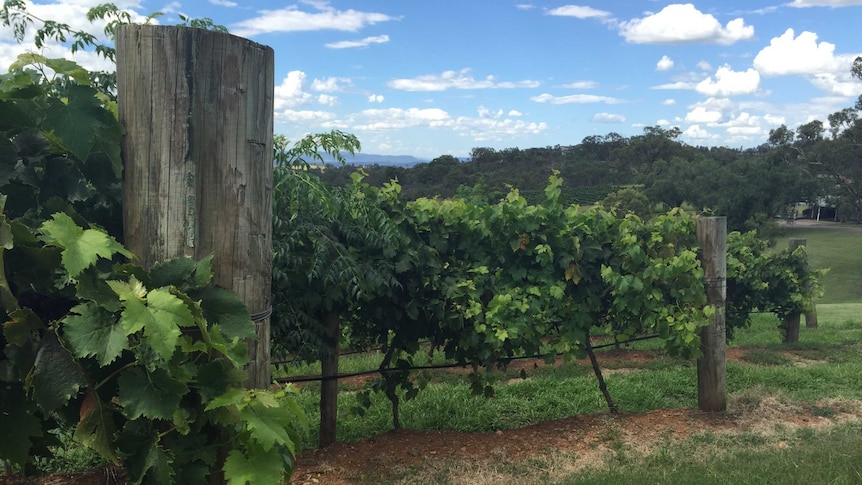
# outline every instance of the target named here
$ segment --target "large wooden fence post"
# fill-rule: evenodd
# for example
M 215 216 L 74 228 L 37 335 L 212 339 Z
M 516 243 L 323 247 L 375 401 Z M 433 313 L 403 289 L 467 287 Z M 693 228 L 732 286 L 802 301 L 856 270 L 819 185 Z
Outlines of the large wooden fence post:
M 147 268 L 157 262 L 181 256 L 201 258 L 214 253 L 214 283 L 238 294 L 254 317 L 258 339 L 250 344 L 249 387 L 268 387 L 271 381 L 269 365 L 269 315 L 271 311 L 273 104 L 274 88 L 274 54 L 271 48 L 229 34 L 178 26 L 122 25 L 116 34 L 119 119 L 127 131 L 122 143 L 124 162 L 124 241 Z
M 726 238 L 727 234 L 725 217 L 702 217 L 697 219 L 696 230 L 701 249 L 701 262 L 704 270 L 707 298 L 707 304 L 717 308 L 712 322 L 701 330 L 701 348 L 703 355 L 697 362 L 698 390 L 698 405 L 700 410 L 710 412 L 725 411 L 727 406 L 726 387 L 726 256 Z

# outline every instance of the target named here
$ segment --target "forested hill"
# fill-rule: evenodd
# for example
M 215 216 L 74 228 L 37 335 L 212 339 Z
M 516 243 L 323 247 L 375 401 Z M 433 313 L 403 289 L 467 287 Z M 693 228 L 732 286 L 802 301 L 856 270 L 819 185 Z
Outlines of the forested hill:
M 756 226 L 761 220 L 785 216 L 796 202 L 826 201 L 837 208 L 844 219 L 855 220 L 862 218 L 862 166 L 852 161 L 860 159 L 862 148 L 855 138 L 862 139 L 862 123 L 854 119 L 848 126 L 829 137 L 822 123 L 816 120 L 793 130 L 782 126 L 771 133 L 769 143 L 750 149 L 693 146 L 680 142 L 678 128 L 666 130 L 658 126 L 644 128 L 643 134 L 627 138 L 614 133 L 603 136 L 589 136 L 576 145 L 521 149 L 473 148 L 470 160 L 462 162 L 448 154 L 410 167 L 370 165 L 363 168 L 367 173 L 366 182 L 378 186 L 397 178 L 405 198 L 464 196 L 495 200 L 515 186 L 532 202 L 540 201 L 549 175 L 557 170 L 564 181 L 564 196 L 571 202 L 589 204 L 609 196 L 629 210 L 662 204 L 673 207 L 685 204 L 726 216 L 730 227 L 737 230 Z M 323 180 L 337 186 L 348 184 L 356 166 L 329 166 L 318 174 Z

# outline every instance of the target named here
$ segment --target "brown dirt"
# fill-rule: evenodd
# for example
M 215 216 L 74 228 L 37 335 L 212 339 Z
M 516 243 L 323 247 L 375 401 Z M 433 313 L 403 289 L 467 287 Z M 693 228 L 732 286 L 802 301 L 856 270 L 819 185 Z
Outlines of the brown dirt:
M 504 431 L 473 433 L 403 429 L 395 430 L 357 442 L 340 442 L 323 449 L 307 450 L 298 459 L 290 485 L 373 483 L 394 470 L 421 470 L 457 463 L 480 469 L 484 463 L 501 462 L 517 463 L 533 458 L 547 459 L 551 456 L 577 456 L 576 460 L 566 458 L 565 471 L 570 473 L 604 463 L 619 446 L 645 454 L 661 445 L 682 440 L 696 433 L 711 432 L 715 434 L 754 432 L 766 435 L 798 427 L 824 428 L 839 422 L 862 419 L 862 400 L 826 400 L 808 408 L 785 403 L 768 396 L 759 396 L 742 395 L 732 399 L 727 413 L 706 413 L 691 409 L 657 409 L 645 413 L 597 414 L 575 416 Z M 0 477 L 0 485 L 81 485 L 125 483 L 123 471 L 109 466 L 77 474 L 71 473 L 55 474 L 30 480 Z M 663 356 L 660 352 L 624 350 L 611 350 L 600 354 L 600 363 L 605 373 L 630 371 L 633 364 L 641 364 Z M 514 361 L 509 367 L 518 370 L 547 365 L 542 361 Z M 745 357 L 745 349 L 727 348 L 727 360 L 739 360 Z M 788 353 L 796 365 L 806 365 L 799 357 Z M 487 477 L 482 483 L 506 483 L 492 477 Z M 776 446 L 787 446 L 782 440 Z
M 570 473 L 602 462 L 619 446 L 645 453 L 664 443 L 680 441 L 695 433 L 711 432 L 717 434 L 753 432 L 772 435 L 779 429 L 787 430 L 800 427 L 823 428 L 841 421 L 862 419 L 862 401 L 829 400 L 815 404 L 821 416 L 824 409 L 831 409 L 829 418 L 815 415 L 812 407 L 807 409 L 783 403 L 768 396 L 748 397 L 744 395 L 731 402 L 730 411 L 723 413 L 706 413 L 691 409 L 658 409 L 644 413 L 598 414 L 575 416 L 504 431 L 473 433 L 401 429 L 392 431 L 358 442 L 340 442 L 326 448 L 306 451 L 299 458 L 290 485 L 373 483 L 393 470 L 418 470 L 438 467 L 443 463 L 467 463 L 476 468 L 492 461 L 520 462 L 532 458 L 546 458 L 552 454 L 571 454 L 578 457 L 577 463 L 566 465 Z M 624 350 L 602 353 L 600 362 L 605 373 L 628 370 L 626 363 L 642 363 L 656 358 L 660 353 Z M 737 348 L 727 348 L 727 360 L 739 360 L 745 357 L 745 351 Z M 537 361 L 519 361 L 509 366 L 528 368 L 541 364 Z M 491 479 L 486 483 L 505 483 Z

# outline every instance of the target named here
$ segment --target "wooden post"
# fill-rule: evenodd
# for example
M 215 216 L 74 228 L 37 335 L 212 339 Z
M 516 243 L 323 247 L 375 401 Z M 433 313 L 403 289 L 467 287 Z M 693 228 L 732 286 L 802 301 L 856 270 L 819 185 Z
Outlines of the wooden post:
M 271 383 L 269 359 L 269 314 L 271 310 L 273 107 L 274 89 L 274 56 L 272 48 L 224 33 L 177 26 L 135 25 L 121 25 L 116 34 L 119 119 L 127 131 L 122 143 L 124 162 L 124 234 L 126 246 L 139 257 L 147 269 L 157 262 L 181 256 L 201 258 L 213 253 L 214 283 L 238 294 L 254 317 L 258 339 L 250 344 L 249 387 L 268 387 Z
M 323 324 L 327 337 L 327 346 L 330 354 L 322 357 L 321 361 L 322 371 L 320 407 L 319 447 L 323 448 L 336 442 L 338 381 L 336 377 L 338 373 L 339 343 L 340 332 L 338 315 L 334 313 L 329 313 L 324 316 Z
M 793 314 L 785 318 L 784 323 L 785 333 L 783 343 L 795 343 L 799 341 L 801 314 Z M 800 247 L 804 247 L 807 243 L 807 239 L 797 238 L 791 238 L 789 241 L 789 250 L 793 251 Z M 816 315 L 816 311 L 806 312 L 806 327 L 817 327 Z M 811 302 L 812 306 L 813 311 L 813 302 Z
M 702 217 L 697 219 L 696 230 L 699 243 L 701 247 L 701 263 L 704 270 L 707 298 L 707 304 L 716 308 L 712 323 L 701 330 L 701 348 L 703 355 L 697 362 L 698 390 L 698 405 L 700 410 L 710 412 L 725 411 L 727 406 L 726 387 L 726 328 L 725 324 L 726 294 L 726 238 L 727 234 L 725 217 Z

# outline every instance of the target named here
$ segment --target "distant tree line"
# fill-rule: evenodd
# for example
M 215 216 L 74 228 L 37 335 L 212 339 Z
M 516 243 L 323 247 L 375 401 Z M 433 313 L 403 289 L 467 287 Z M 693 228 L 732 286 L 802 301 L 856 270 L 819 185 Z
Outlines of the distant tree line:
M 783 125 L 771 131 L 768 142 L 751 149 L 695 146 L 681 142 L 679 128 L 646 127 L 640 135 L 625 137 L 613 132 L 603 136 L 587 136 L 578 145 L 520 149 L 474 148 L 467 162 L 447 154 L 409 168 L 374 165 L 364 167 L 367 183 L 377 187 L 397 178 L 406 198 L 460 196 L 494 201 L 514 186 L 531 202 L 540 202 L 548 175 L 557 171 L 564 181 L 563 198 L 570 203 L 590 204 L 598 202 L 643 215 L 668 207 L 685 206 L 695 210 L 727 216 L 730 230 L 747 230 L 760 228 L 777 218 L 792 217 L 797 202 L 836 207 L 839 220 L 861 222 L 862 218 L 862 121 L 858 116 L 862 103 L 862 96 L 856 105 L 828 116 L 828 125 L 816 120 L 792 129 Z M 327 167 L 317 173 L 324 181 L 337 186 L 349 185 L 354 166 Z

